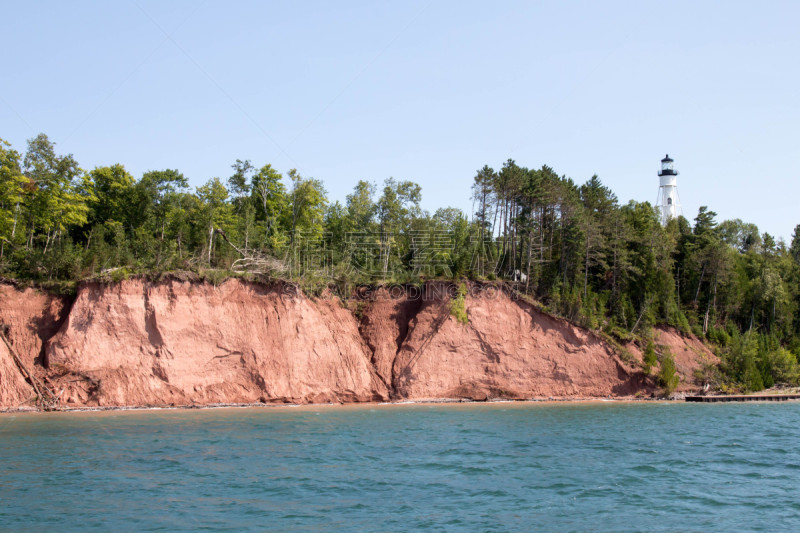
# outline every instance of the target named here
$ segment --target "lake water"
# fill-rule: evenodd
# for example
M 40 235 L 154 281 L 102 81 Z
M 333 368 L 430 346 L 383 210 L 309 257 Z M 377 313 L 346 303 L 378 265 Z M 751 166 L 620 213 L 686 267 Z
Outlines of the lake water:
M 0 529 L 37 531 L 96 530 L 334 530 L 367 531 L 443 530 L 510 531 L 663 531 L 800 530 L 800 404 L 754 404 L 598 403 L 579 404 L 499 403 L 495 404 L 277 408 L 21 414 L 0 415 Z

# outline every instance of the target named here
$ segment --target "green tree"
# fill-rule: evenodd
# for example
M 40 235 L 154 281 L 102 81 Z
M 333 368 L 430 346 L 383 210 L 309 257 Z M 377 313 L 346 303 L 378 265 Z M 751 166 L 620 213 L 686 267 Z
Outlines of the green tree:
M 493 230 L 490 218 L 492 215 L 492 204 L 493 186 L 497 179 L 497 175 L 493 169 L 486 164 L 476 174 L 473 179 L 472 192 L 473 205 L 475 205 L 474 217 L 479 229 L 479 239 L 476 248 L 477 254 L 477 268 L 479 276 L 485 276 L 486 272 L 486 243 L 488 239 L 492 234 Z
M 255 170 L 249 159 L 244 161 L 237 159 L 232 166 L 234 173 L 228 179 L 228 187 L 234 200 L 237 205 L 241 200 L 249 195 L 251 182 L 249 177 Z
M 664 353 L 662 355 L 658 377 L 659 386 L 661 386 L 665 396 L 667 396 L 673 393 L 679 384 L 679 378 L 673 357 L 669 351 L 665 349 Z
M 740 219 L 726 220 L 719 224 L 719 233 L 723 242 L 742 253 L 745 253 L 752 249 L 758 249 L 761 245 L 761 238 L 758 228 L 755 224 L 745 223 Z
M 584 281 L 583 286 L 584 298 L 588 298 L 589 276 L 592 269 L 604 276 L 608 268 L 607 256 L 604 252 L 607 245 L 611 214 L 617 204 L 617 199 L 610 189 L 604 186 L 597 175 L 593 175 L 580 189 L 580 193 L 583 206 L 582 226 L 584 237 L 585 250 L 584 259 Z
M 383 279 L 388 275 L 393 246 L 395 249 L 397 258 L 408 252 L 408 242 L 403 246 L 396 246 L 396 239 L 399 235 L 400 230 L 406 228 L 410 229 L 415 219 L 422 215 L 418 204 L 421 200 L 421 187 L 417 184 L 410 181 L 397 181 L 392 178 L 385 180 L 382 194 L 376 205 L 376 214 L 379 224 L 382 273 Z
M 371 229 L 373 224 L 376 210 L 374 199 L 376 188 L 374 184 L 360 179 L 354 188 L 353 192 L 346 197 L 347 222 L 347 231 L 367 231 Z
M 15 150 L 10 149 L 10 144 L 0 138 L 0 262 L 3 259 L 7 242 L 13 245 L 17 232 L 17 228 L 25 192 L 24 188 L 28 181 L 22 173 L 20 166 L 21 155 Z
M 800 265 L 800 224 L 797 224 L 794 229 L 790 249 L 790 253 L 795 262 Z
M 303 178 L 295 169 L 291 169 L 288 173 L 291 183 L 291 189 L 289 194 L 291 239 L 293 240 L 295 235 L 298 231 L 311 235 L 321 235 L 323 230 L 322 224 L 327 203 L 327 193 L 321 181 L 313 178 Z
M 647 344 L 643 356 L 643 368 L 645 373 L 649 375 L 651 372 L 652 368 L 658 364 L 658 361 L 653 340 L 649 339 Z
M 88 202 L 89 210 L 87 220 L 89 225 L 102 224 L 111 220 L 124 224 L 129 220 L 135 199 L 134 192 L 135 179 L 125 169 L 121 163 L 105 167 L 97 167 L 89 173 L 88 177 L 91 185 L 92 193 Z
M 260 210 L 259 215 L 264 221 L 264 243 L 270 243 L 272 248 L 276 248 L 280 240 L 276 237 L 279 230 L 279 220 L 287 208 L 288 202 L 285 186 L 282 182 L 282 176 L 271 165 L 267 164 L 260 168 L 251 178 L 251 194 Z
M 215 229 L 223 229 L 223 226 L 230 222 L 231 214 L 230 204 L 225 203 L 228 197 L 228 191 L 219 178 L 215 177 L 210 180 L 204 185 L 197 188 L 197 196 L 201 202 L 203 213 L 203 218 L 208 229 L 208 239 L 206 247 L 206 251 L 207 263 L 210 265 L 212 261 L 212 255 L 214 248 L 214 238 L 216 233 Z
M 155 268 L 163 268 L 170 250 L 179 250 L 183 247 L 183 232 L 168 234 L 167 229 L 175 225 L 175 214 L 186 215 L 181 202 L 188 186 L 188 181 L 176 168 L 167 170 L 146 172 L 135 186 L 135 201 L 136 207 L 134 224 L 138 230 L 139 249 L 143 252 L 143 259 L 153 259 Z M 154 243 L 148 242 L 154 237 L 158 241 Z
M 40 134 L 28 142 L 28 148 L 24 158 L 24 169 L 33 189 L 32 197 L 28 205 L 28 247 L 33 246 L 36 233 L 43 231 L 46 237 L 43 252 L 46 254 L 52 243 L 62 237 L 65 229 L 72 225 L 85 225 L 88 210 L 84 195 L 80 193 L 85 189 L 85 183 L 80 179 L 82 172 L 72 155 L 60 156 L 55 153 L 55 144 L 44 134 Z

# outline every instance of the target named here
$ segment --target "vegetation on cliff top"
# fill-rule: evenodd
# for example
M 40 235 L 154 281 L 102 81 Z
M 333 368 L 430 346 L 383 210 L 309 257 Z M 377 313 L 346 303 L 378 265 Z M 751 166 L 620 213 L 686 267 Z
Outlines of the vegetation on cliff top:
M 719 346 L 726 378 L 735 386 L 756 390 L 774 383 L 797 383 L 800 339 L 800 224 L 789 245 L 738 219 L 718 222 L 714 212 L 703 206 L 692 222 L 682 217 L 663 227 L 652 204 L 631 201 L 623 206 L 596 175 L 581 185 L 547 167 L 528 169 L 508 159 L 498 171 L 484 165 L 464 187 L 471 187 L 474 209 L 469 215 L 451 207 L 428 212 L 420 208 L 421 188 L 416 182 L 387 179 L 382 185 L 360 180 L 343 203 L 330 201 L 322 182 L 290 170 L 284 177 L 268 163 L 260 167 L 238 159 L 226 179 L 215 177 L 192 191 L 185 176 L 175 169 L 148 171 L 137 180 L 120 164 L 83 170 L 72 155 L 58 155 L 54 144 L 43 133 L 30 140 L 24 155 L 0 140 L 0 275 L 33 281 L 65 281 L 101 276 L 122 280 L 130 274 L 185 270 L 202 271 L 215 278 L 231 272 L 255 272 L 302 282 L 307 286 L 334 284 L 413 282 L 423 279 L 495 279 L 513 281 L 519 291 L 544 303 L 550 311 L 588 327 L 599 328 L 622 340 L 647 333 L 653 325 L 664 322 Z
M 468 291 L 466 283 L 461 282 L 457 288 L 455 297 L 450 301 L 450 313 L 460 324 L 465 325 L 469 323 L 469 319 L 466 307 L 466 298 Z

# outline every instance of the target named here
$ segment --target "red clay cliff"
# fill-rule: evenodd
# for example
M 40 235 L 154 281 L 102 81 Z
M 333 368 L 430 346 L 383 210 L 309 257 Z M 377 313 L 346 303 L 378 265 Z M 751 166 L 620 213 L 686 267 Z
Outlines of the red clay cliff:
M 420 289 L 393 287 L 344 302 L 335 297 L 309 298 L 286 283 L 263 284 L 230 279 L 218 286 L 175 278 L 156 282 L 137 279 L 114 283 L 84 283 L 73 300 L 32 289 L 20 290 L 9 284 L 0 284 L 0 323 L 4 324 L 11 346 L 26 367 L 60 397 L 66 407 L 109 406 L 206 405 L 225 403 L 315 403 L 445 399 L 493 399 L 625 397 L 653 391 L 652 381 L 643 375 L 634 357 L 621 358 L 615 349 L 591 332 L 541 312 L 492 285 L 472 284 L 465 303 L 469 322 L 463 325 L 450 314 L 447 282 L 430 282 Z M 0 342 L 0 409 L 30 405 L 35 395 L 5 345 Z M 657 341 L 669 345 L 676 357 L 684 384 L 691 384 L 694 370 L 715 358 L 702 343 L 662 328 Z

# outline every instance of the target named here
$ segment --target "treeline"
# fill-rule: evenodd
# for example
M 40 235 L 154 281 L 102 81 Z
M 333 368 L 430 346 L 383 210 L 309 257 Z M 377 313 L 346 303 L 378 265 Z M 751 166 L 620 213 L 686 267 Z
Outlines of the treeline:
M 322 182 L 290 170 L 285 177 L 270 165 L 255 166 L 249 161 L 236 160 L 229 177 L 212 179 L 192 191 L 182 173 L 173 169 L 150 171 L 136 179 L 120 164 L 83 171 L 72 155 L 59 155 L 45 134 L 29 140 L 24 154 L 0 142 L 0 274 L 17 278 L 44 281 L 179 270 L 214 272 L 255 272 L 296 279 L 308 285 L 413 282 L 426 278 L 507 280 L 560 315 L 624 340 L 633 336 L 647 337 L 655 324 L 667 324 L 708 339 L 722 349 L 726 380 L 750 389 L 798 381 L 797 359 L 800 352 L 800 224 L 789 245 L 740 220 L 716 221 L 716 214 L 703 206 L 692 222 L 682 217 L 662 226 L 656 209 L 646 201 L 623 204 L 595 175 L 581 185 L 547 167 L 528 169 L 508 159 L 498 171 L 484 165 L 464 187 L 471 186 L 473 213 L 443 207 L 431 214 L 420 207 L 422 188 L 414 182 L 386 179 L 382 185 L 360 180 L 343 203 L 330 201 Z

